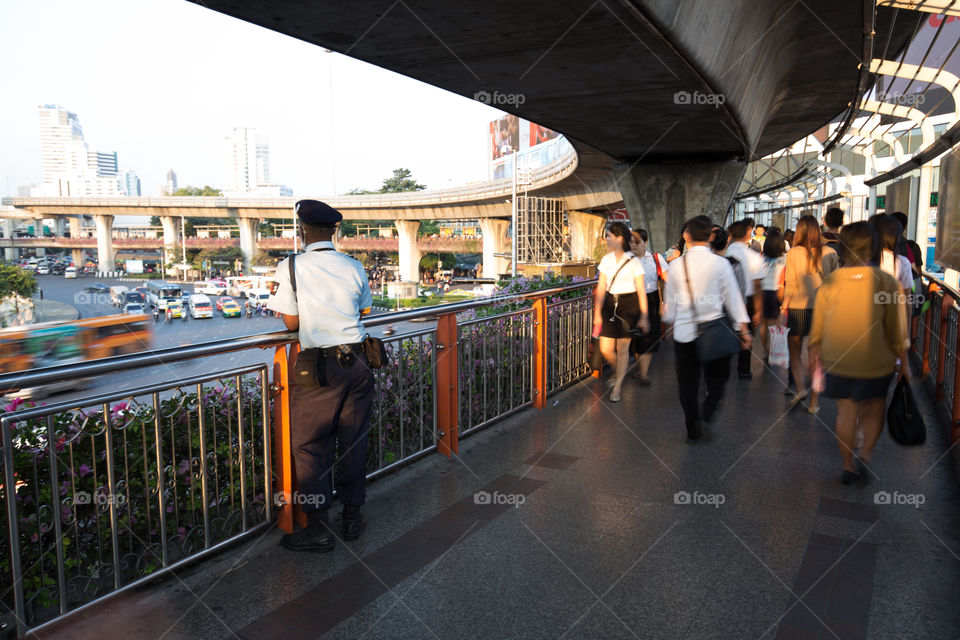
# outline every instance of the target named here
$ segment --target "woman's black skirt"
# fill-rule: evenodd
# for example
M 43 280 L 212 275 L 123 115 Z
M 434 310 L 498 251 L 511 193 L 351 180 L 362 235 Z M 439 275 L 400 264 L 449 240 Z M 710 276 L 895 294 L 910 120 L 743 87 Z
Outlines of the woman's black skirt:
M 631 346 L 631 352 L 637 354 L 642 354 L 653 353 L 658 351 L 661 340 L 660 297 L 659 289 L 647 294 L 647 305 L 650 328 L 649 332 L 635 338 Z
M 635 328 L 640 316 L 640 310 L 637 292 L 616 295 L 607 293 L 602 306 L 602 318 L 601 337 L 616 338 L 633 338 L 634 335 L 631 330 Z M 624 324 L 618 318 L 625 320 L 625 325 L 630 329 L 625 329 L 620 325 Z

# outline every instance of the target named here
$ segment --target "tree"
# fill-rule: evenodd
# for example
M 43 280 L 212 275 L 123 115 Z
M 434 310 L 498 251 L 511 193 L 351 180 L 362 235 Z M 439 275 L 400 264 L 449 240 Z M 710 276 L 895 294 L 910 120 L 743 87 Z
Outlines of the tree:
M 220 189 L 206 185 L 202 187 L 187 186 L 178 189 L 170 195 L 180 197 L 194 197 L 198 196 L 211 197 L 215 197 L 224 195 Z M 223 224 L 223 218 L 189 218 L 185 224 L 188 236 L 192 234 L 194 225 L 219 224 Z M 161 222 L 158 216 L 151 216 L 150 223 L 151 226 L 160 226 Z
M 16 266 L 8 265 L 0 265 L 0 299 L 4 299 L 12 295 L 18 295 L 25 298 L 30 297 L 34 294 L 37 288 L 37 282 L 34 276 L 29 272 Z
M 426 185 L 421 184 L 412 179 L 410 170 L 405 168 L 393 169 L 392 177 L 385 179 L 379 193 L 396 193 L 403 192 L 418 191 L 426 189 Z
M 366 195 L 378 193 L 379 192 L 360 188 L 354 188 L 348 191 L 346 195 Z

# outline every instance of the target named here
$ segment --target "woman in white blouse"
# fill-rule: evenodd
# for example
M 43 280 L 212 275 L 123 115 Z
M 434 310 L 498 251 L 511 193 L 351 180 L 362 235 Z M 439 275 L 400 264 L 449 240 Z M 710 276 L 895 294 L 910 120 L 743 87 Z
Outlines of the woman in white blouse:
M 653 353 L 658 351 L 661 340 L 661 328 L 660 315 L 661 300 L 659 284 L 662 279 L 666 283 L 668 266 L 660 254 L 652 253 L 648 248 L 648 232 L 644 229 L 635 229 L 631 235 L 631 251 L 635 256 L 639 256 L 644 273 L 644 281 L 650 329 L 643 335 L 633 339 L 631 351 L 637 355 L 638 365 L 633 377 L 638 378 L 641 385 L 651 384 L 648 374 Z
M 637 295 L 645 291 L 643 267 L 639 259 L 630 252 L 630 231 L 624 223 L 614 222 L 606 230 L 606 241 L 610 252 L 602 259 L 598 267 L 599 279 L 595 293 L 593 327 L 593 336 L 599 336 L 600 350 L 606 360 L 615 370 L 614 379 L 609 383 L 612 388 L 609 401 L 616 402 L 620 400 L 622 384 L 628 367 L 630 343 L 635 336 L 633 329 L 639 329 L 645 333 L 650 329 L 646 295 Z

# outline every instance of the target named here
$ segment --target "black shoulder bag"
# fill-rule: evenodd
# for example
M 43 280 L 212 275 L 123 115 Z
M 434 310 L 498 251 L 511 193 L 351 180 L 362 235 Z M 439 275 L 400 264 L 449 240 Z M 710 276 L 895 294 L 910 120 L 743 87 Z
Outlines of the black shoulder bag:
M 702 362 L 707 362 L 731 356 L 738 353 L 741 349 L 741 343 L 729 317 L 726 313 L 719 318 L 704 322 L 699 322 L 697 313 L 696 302 L 690 282 L 686 254 L 682 256 L 685 274 L 685 280 L 690 298 L 690 302 L 694 319 L 697 325 L 697 337 L 695 342 L 698 359 Z

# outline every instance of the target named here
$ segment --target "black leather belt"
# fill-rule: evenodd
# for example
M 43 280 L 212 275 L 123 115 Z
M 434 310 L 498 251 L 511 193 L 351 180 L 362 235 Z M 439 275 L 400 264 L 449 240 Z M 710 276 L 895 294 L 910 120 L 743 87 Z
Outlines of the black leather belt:
M 339 350 L 343 347 L 350 349 L 350 350 L 358 353 L 362 351 L 362 343 L 352 343 L 350 344 L 338 345 L 336 346 L 319 348 L 321 355 L 325 357 L 331 357 L 336 355 Z

